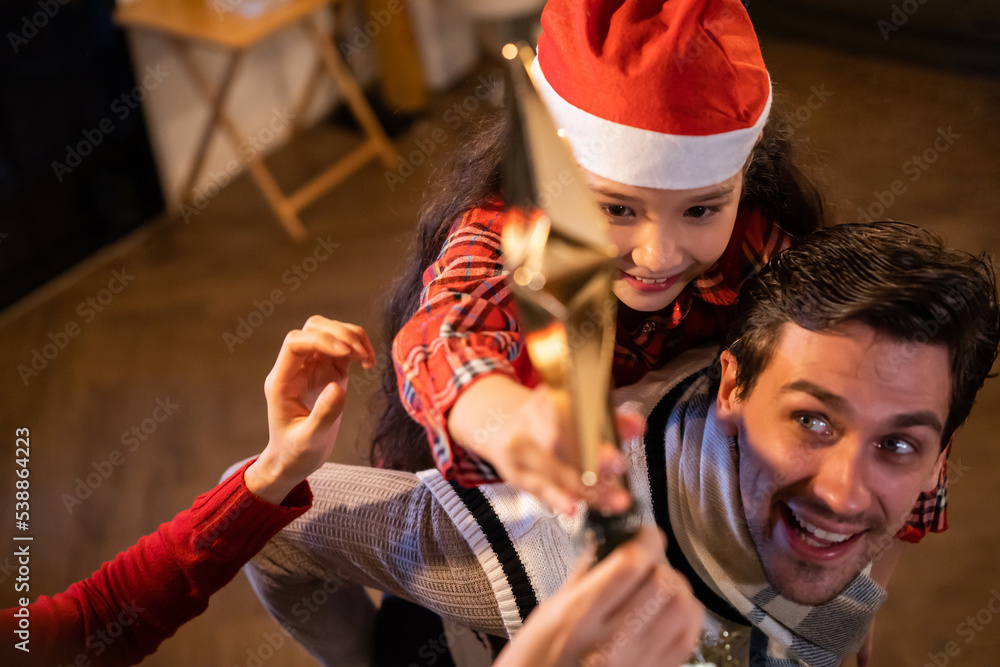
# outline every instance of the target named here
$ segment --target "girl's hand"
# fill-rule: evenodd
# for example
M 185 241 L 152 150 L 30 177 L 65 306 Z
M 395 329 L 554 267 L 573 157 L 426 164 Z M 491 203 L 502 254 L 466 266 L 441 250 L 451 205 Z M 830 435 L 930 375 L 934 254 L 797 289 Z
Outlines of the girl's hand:
M 626 667 L 682 665 L 694 650 L 704 622 L 704 611 L 684 577 L 670 568 L 664 560 L 665 541 L 656 529 L 645 525 L 633 539 L 617 548 L 604 560 L 591 568 L 589 558 L 584 557 L 559 592 L 532 612 L 524 626 L 502 653 L 495 664 L 501 667 L 557 667 L 595 664 Z
M 572 463 L 571 444 L 565 436 L 567 429 L 566 406 L 559 401 L 558 394 L 545 385 L 530 389 L 505 376 L 493 375 L 482 378 L 465 391 L 453 407 L 448 422 L 450 432 L 455 441 L 489 462 L 506 482 L 535 496 L 554 511 L 572 515 L 579 500 L 585 499 L 590 506 L 610 512 L 626 511 L 631 500 L 619 481 L 626 468 L 622 454 L 609 442 L 602 448 L 597 485 L 590 487 L 584 485 L 578 472 Z M 623 439 L 640 435 L 644 427 L 642 420 L 634 415 L 618 415 L 618 427 Z
M 244 478 L 249 490 L 259 497 L 276 504 L 282 502 L 289 492 L 329 458 L 334 448 L 344 404 L 351 360 L 359 361 L 366 369 L 375 365 L 374 349 L 365 331 L 360 326 L 330 320 L 320 316 L 312 316 L 301 330 L 293 330 L 287 334 L 274 366 L 266 378 L 264 387 L 268 410 L 269 442 L 259 458 L 246 469 Z

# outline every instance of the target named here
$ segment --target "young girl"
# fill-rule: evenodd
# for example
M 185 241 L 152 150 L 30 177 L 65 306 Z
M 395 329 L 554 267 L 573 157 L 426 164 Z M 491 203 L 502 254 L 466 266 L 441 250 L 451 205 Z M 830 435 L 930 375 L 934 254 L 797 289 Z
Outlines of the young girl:
M 633 383 L 687 348 L 721 338 L 740 285 L 780 250 L 825 222 L 820 195 L 792 158 L 790 128 L 771 110 L 771 85 L 752 26 L 741 4 L 733 0 L 550 0 L 545 9 L 533 77 L 558 125 L 563 128 L 620 251 L 613 289 L 619 300 L 613 375 L 617 386 Z M 578 476 L 564 460 L 556 412 L 524 353 L 517 310 L 506 280 L 499 238 L 508 217 L 502 206 L 502 157 L 508 132 L 502 118 L 490 119 L 454 159 L 452 167 L 431 194 L 420 221 L 415 257 L 387 308 L 387 335 L 392 338 L 395 373 L 387 371 L 381 383 L 387 406 L 376 435 L 373 456 L 378 465 L 413 470 L 436 465 L 446 477 L 466 486 L 505 479 L 561 511 L 570 512 L 585 492 Z M 931 511 L 916 508 L 909 537 L 945 528 L 943 484 L 927 497 Z M 621 506 L 621 493 L 605 487 L 606 501 Z M 426 438 L 431 448 L 417 447 Z

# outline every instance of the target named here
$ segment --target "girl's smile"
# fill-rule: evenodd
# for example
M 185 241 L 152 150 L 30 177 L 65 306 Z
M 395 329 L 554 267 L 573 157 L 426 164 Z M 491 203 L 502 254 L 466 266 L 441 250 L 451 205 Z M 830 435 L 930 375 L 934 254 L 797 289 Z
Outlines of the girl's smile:
M 660 278 L 646 277 L 635 275 L 622 271 L 620 279 L 624 280 L 630 287 L 640 292 L 657 293 L 669 290 L 677 281 L 681 276 L 677 274 L 668 277 Z
M 613 292 L 623 303 L 633 309 L 646 312 L 660 311 L 670 305 L 689 283 L 705 272 L 721 257 L 729 242 L 735 223 L 742 187 L 743 171 L 718 184 L 689 190 L 671 190 L 625 185 L 585 171 L 587 182 L 608 221 L 610 236 L 621 252 L 617 265 L 619 273 L 613 284 Z

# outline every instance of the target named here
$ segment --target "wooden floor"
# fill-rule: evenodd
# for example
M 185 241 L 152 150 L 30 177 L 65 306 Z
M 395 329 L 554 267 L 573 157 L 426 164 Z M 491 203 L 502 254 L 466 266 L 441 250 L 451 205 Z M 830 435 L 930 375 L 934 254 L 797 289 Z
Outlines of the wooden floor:
M 285 332 L 315 313 L 356 322 L 377 331 L 377 303 L 400 266 L 427 171 L 426 164 L 390 192 L 381 166 L 374 163 L 303 214 L 312 238 L 299 246 L 289 242 L 247 177 L 239 178 L 186 223 L 179 217 L 155 223 L 0 315 L 0 434 L 9 441 L 2 450 L 14 459 L 14 428 L 31 428 L 32 552 L 32 595 L 60 591 L 188 505 L 197 494 L 211 487 L 228 464 L 260 451 L 267 436 L 262 385 Z M 764 50 L 773 78 L 787 93 L 801 125 L 821 155 L 835 204 L 843 220 L 857 220 L 859 206 L 876 215 L 916 222 L 943 233 L 955 246 L 1000 257 L 1000 81 L 859 58 L 817 48 L 764 39 Z M 951 530 L 912 549 L 897 574 L 878 622 L 875 665 L 1000 665 L 1000 617 L 992 611 L 1000 602 L 1000 528 L 995 491 L 1000 485 L 1000 380 L 988 383 L 953 455 Z M 274 625 L 261 610 L 242 576 L 215 597 L 207 613 L 187 626 L 143 665 L 253 665 Z M 331 151 L 345 152 L 354 140 L 349 134 L 321 126 L 272 157 L 271 163 L 285 188 L 292 188 L 325 163 Z M 357 374 L 338 460 L 360 460 L 365 440 L 367 377 Z M 457 135 L 451 105 L 469 97 L 471 86 L 442 101 L 418 131 L 443 130 L 451 140 Z M 0 550 L 0 607 L 14 603 L 11 545 Z M 118 448 L 125 459 L 94 489 L 75 489 Z M 304 652 L 286 641 L 264 665 L 314 665 Z M 54 356 L 38 374 L 22 381 L 18 365 L 30 366 L 34 350 Z M 277 289 L 285 299 L 259 319 L 250 314 Z M 13 505 L 13 474 L 0 480 L 0 508 Z M 149 421 L 159 400 L 177 405 L 163 424 Z M 133 276 L 117 295 L 106 291 L 116 272 Z M 319 243 L 339 244 L 324 262 L 310 260 Z M 0 521 L 0 544 L 12 545 L 13 519 Z M 415 133 L 396 142 L 405 156 L 417 149 Z M 122 440 L 132 427 L 147 428 L 141 441 Z M 249 335 L 229 349 L 224 334 Z M 241 317 L 255 324 L 251 331 L 236 332 Z M 60 335 L 73 323 L 80 329 L 74 337 Z M 82 501 L 67 508 L 66 500 L 78 493 Z M 914 165 L 919 155 L 927 170 Z

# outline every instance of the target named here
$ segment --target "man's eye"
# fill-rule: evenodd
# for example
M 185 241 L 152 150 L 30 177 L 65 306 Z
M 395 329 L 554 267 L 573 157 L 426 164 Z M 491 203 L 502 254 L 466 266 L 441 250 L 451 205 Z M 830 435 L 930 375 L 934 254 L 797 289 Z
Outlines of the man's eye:
M 912 444 L 903 439 L 892 437 L 893 438 L 888 438 L 878 443 L 878 447 L 884 451 L 891 454 L 908 454 L 913 453 L 917 450 Z
M 611 217 L 619 218 L 624 217 L 633 216 L 634 214 L 633 210 L 628 206 L 615 204 L 605 204 L 601 206 L 605 213 Z
M 800 414 L 795 417 L 797 423 L 803 428 L 815 434 L 822 435 L 828 435 L 831 431 L 829 424 L 824 420 L 814 415 L 806 414 Z

